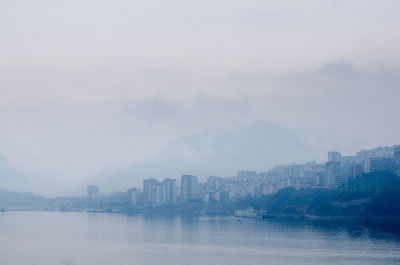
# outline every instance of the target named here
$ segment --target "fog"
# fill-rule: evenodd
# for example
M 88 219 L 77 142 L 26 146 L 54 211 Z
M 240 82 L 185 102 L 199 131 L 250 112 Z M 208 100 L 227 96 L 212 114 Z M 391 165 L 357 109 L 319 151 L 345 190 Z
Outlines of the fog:
M 400 108 L 400 62 L 399 1 L 307 1 L 307 5 L 291 1 L 145 1 L 77 1 L 59 2 L 43 1 L 0 1 L 0 151 L 17 170 L 33 178 L 52 180 L 62 186 L 59 190 L 79 184 L 109 165 L 117 166 L 150 159 L 161 152 L 167 144 L 183 136 L 196 134 L 217 128 L 235 128 L 261 120 L 282 126 L 304 141 L 315 153 L 315 160 L 322 161 L 328 150 L 336 149 L 346 154 L 351 154 L 362 148 L 398 144 L 400 140 L 400 125 L 397 121 Z M 47 189 L 54 189 L 49 183 Z

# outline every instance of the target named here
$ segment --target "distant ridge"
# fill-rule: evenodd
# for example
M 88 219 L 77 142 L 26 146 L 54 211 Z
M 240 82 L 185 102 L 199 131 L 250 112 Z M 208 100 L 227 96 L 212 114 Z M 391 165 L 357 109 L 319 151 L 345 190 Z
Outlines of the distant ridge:
M 171 177 L 178 178 L 185 173 L 195 174 L 204 179 L 211 175 L 217 175 L 222 177 L 235 175 L 238 170 L 251 169 L 259 171 L 265 171 L 278 164 L 285 164 L 295 162 L 301 163 L 312 160 L 314 156 L 312 150 L 289 130 L 271 122 L 258 121 L 238 128 L 219 128 L 193 135 L 181 137 L 169 143 L 159 155 L 147 161 L 140 163 L 133 163 L 130 167 L 114 169 L 104 169 L 92 178 L 83 183 L 78 189 L 83 192 L 87 184 L 98 184 L 102 190 L 107 192 L 126 189 L 133 186 L 141 187 L 143 178 L 154 177 L 158 178 Z
M 24 180 L 25 182 L 25 179 L 20 172 L 19 172 L 9 163 L 7 158 L 4 155 L 0 154 L 0 189 L 17 190 L 22 190 L 25 185 Z

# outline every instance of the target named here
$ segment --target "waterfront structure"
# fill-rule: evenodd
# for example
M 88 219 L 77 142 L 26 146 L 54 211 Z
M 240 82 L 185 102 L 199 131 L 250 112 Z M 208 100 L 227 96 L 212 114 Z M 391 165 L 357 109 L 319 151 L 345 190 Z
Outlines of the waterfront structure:
M 185 201 L 193 199 L 198 197 L 198 195 L 199 185 L 197 176 L 189 175 L 182 175 L 181 180 L 181 199 Z
M 130 204 L 137 206 L 138 205 L 139 199 L 138 190 L 136 188 L 132 188 L 127 190 L 128 198 L 128 202 L 129 200 Z
M 146 179 L 143 181 L 144 205 L 147 206 L 159 206 L 167 204 L 176 204 L 176 180 L 174 179 L 166 178 L 161 183 L 155 179 Z
M 151 202 L 152 206 L 158 206 L 165 205 L 167 202 L 167 197 L 166 186 L 158 184 L 159 185 L 156 185 L 152 186 L 152 195 Z
M 158 180 L 154 179 L 146 179 L 144 180 L 143 181 L 143 187 L 144 199 L 144 203 L 151 204 L 152 202 L 153 195 L 152 194 L 153 190 L 153 186 L 159 185 L 159 184 Z
M 169 204 L 175 204 L 176 202 L 176 181 L 177 180 L 168 178 L 162 181 L 163 184 L 166 188 L 166 203 Z

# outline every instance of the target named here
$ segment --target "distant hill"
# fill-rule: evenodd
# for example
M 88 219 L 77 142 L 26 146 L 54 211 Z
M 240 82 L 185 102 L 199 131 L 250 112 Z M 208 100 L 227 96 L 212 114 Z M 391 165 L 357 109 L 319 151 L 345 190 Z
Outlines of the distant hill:
M 257 199 L 248 197 L 237 203 L 243 208 L 251 206 L 257 209 L 267 210 L 271 217 L 302 217 L 306 216 L 335 218 L 336 217 L 345 218 L 386 219 L 389 221 L 397 223 L 397 228 L 400 228 L 400 179 L 396 176 L 389 172 L 383 172 L 364 174 L 360 177 L 351 179 L 348 183 L 336 189 L 303 189 L 297 190 L 292 187 L 283 189 L 274 194 Z
M 0 189 L 16 190 L 20 190 L 24 185 L 25 178 L 24 178 L 22 174 L 15 169 L 8 161 L 6 157 L 0 154 Z
M 49 177 L 44 177 L 40 174 L 27 171 L 20 171 L 12 166 L 9 162 L 6 157 L 0 154 L 0 189 L 12 191 L 23 192 L 31 192 L 37 194 L 43 194 L 49 196 L 54 196 L 61 193 L 65 191 L 66 187 L 65 182 Z
M 223 177 L 235 175 L 237 171 L 250 169 L 260 171 L 265 171 L 278 164 L 283 164 L 295 162 L 299 163 L 312 160 L 314 156 L 310 148 L 294 135 L 291 131 L 276 124 L 260 121 L 237 128 L 218 128 L 199 134 L 182 137 L 169 143 L 159 155 L 145 162 L 135 163 L 128 167 L 117 169 L 105 169 L 81 185 L 80 189 L 81 193 L 87 184 L 98 184 L 103 191 L 123 190 L 133 186 L 142 187 L 142 179 L 152 177 L 160 178 L 169 177 L 179 178 L 184 173 L 194 174 L 204 179 L 211 175 L 217 175 Z
M 47 205 L 47 199 L 41 196 L 28 193 L 16 192 L 5 190 L 0 189 L 0 209 L 7 209 L 11 208 L 14 209 L 33 209 L 40 208 L 46 205 Z

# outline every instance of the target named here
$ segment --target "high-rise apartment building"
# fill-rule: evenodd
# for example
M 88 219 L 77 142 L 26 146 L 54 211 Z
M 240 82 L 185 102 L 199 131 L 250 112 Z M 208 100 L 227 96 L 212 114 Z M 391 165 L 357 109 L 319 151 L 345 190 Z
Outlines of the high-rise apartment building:
M 146 203 L 150 203 L 152 202 L 152 198 L 153 186 L 159 185 L 159 184 L 158 180 L 154 179 L 146 179 L 143 181 L 143 185 L 144 201 Z
M 332 161 L 328 161 L 326 164 L 326 173 L 325 171 L 326 179 L 326 184 L 331 187 L 335 187 L 340 185 L 345 182 L 345 178 L 344 180 L 340 175 L 340 162 Z
M 181 198 L 186 201 L 192 199 L 197 198 L 198 196 L 199 185 L 197 176 L 189 175 L 182 175 L 181 180 Z
M 128 190 L 127 189 L 128 198 L 129 202 L 133 205 L 138 205 L 139 198 L 138 197 L 138 190 L 136 188 L 132 188 Z
M 175 204 L 176 202 L 176 181 L 177 180 L 168 178 L 162 181 L 163 184 L 166 188 L 166 194 L 167 202 L 165 203 L 171 204 Z
M 152 206 L 159 206 L 167 204 L 167 197 L 166 186 L 158 184 L 159 185 L 156 185 L 152 186 L 152 196 L 151 200 Z
M 395 161 L 393 158 L 389 157 L 374 157 L 370 158 L 370 172 L 378 172 L 387 171 L 394 172 L 395 168 Z

